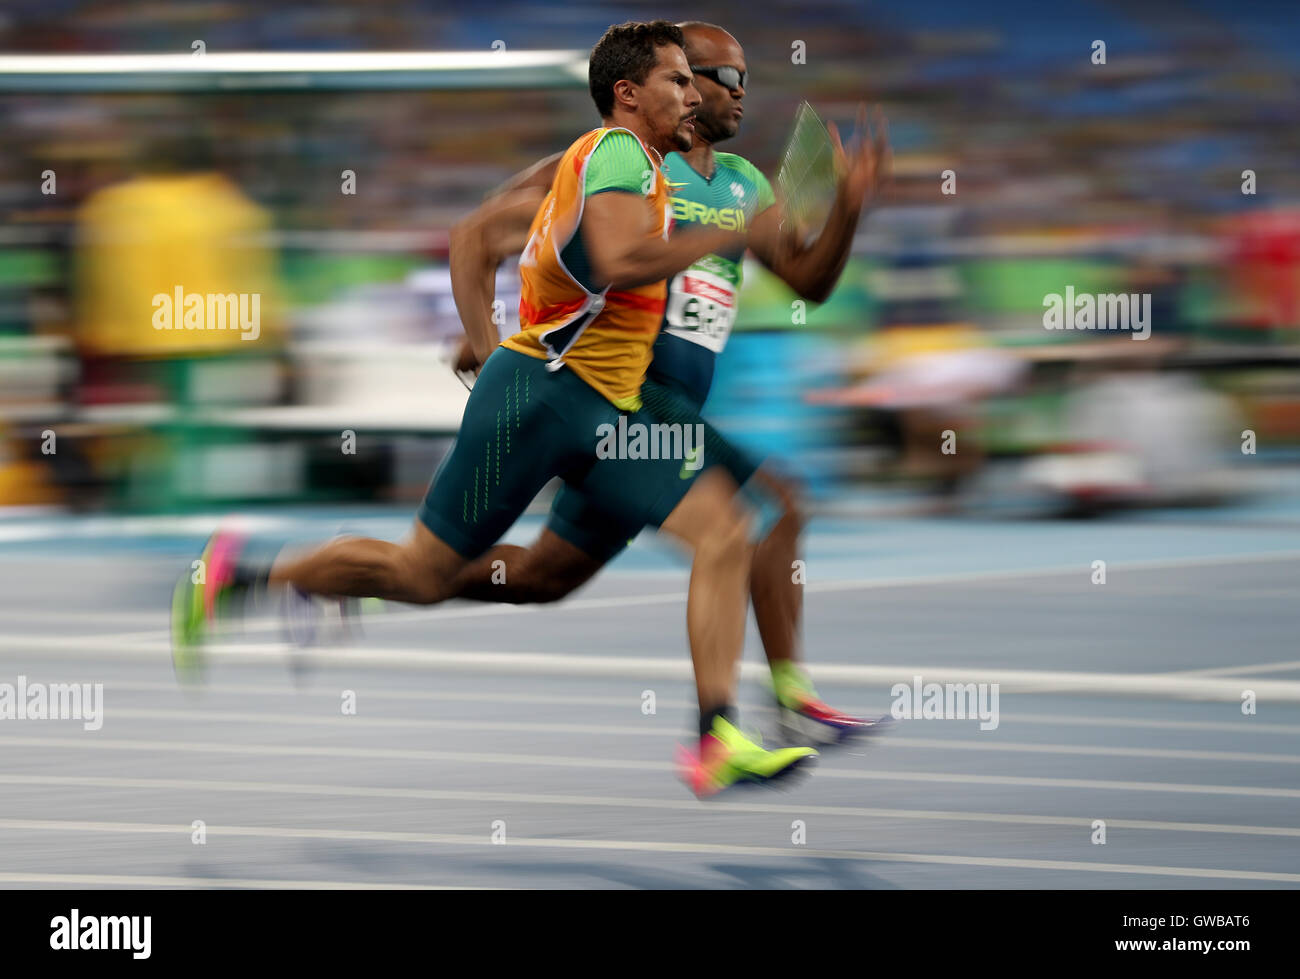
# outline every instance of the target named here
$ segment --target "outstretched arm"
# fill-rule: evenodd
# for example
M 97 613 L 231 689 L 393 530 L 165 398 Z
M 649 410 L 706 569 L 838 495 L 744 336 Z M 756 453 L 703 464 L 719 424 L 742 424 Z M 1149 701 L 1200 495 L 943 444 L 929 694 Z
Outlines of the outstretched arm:
M 874 131 L 867 125 L 866 108 L 862 105 L 859 112 L 860 143 L 851 158 L 844 150 L 837 127 L 832 121 L 828 127 L 833 149 L 838 180 L 835 198 L 825 225 L 818 237 L 808 244 L 803 243 L 799 228 L 781 228 L 779 207 L 770 207 L 755 218 L 748 246 L 760 261 L 804 299 L 822 303 L 829 297 L 845 267 L 863 206 L 888 178 L 891 159 L 887 127 L 883 114 L 876 109 Z

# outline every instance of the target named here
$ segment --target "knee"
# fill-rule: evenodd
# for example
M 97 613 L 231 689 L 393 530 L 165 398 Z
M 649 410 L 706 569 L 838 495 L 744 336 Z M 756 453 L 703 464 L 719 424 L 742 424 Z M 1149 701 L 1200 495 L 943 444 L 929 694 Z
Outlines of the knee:
M 780 506 L 781 516 L 778 523 L 797 533 L 801 532 L 807 521 L 807 513 L 801 489 L 798 484 L 782 476 L 776 475 L 764 468 L 759 471 L 757 481 Z
M 377 567 L 376 572 L 387 585 L 384 593 L 401 595 L 400 601 L 418 605 L 430 605 L 437 604 L 449 598 L 452 579 L 439 569 L 428 566 L 408 550 L 395 560 L 381 568 Z
M 748 563 L 753 551 L 751 536 L 753 529 L 753 521 L 751 515 L 733 501 L 720 510 L 708 533 L 700 541 L 697 553 L 698 558 L 718 562 Z
M 782 505 L 783 511 L 781 519 L 795 534 L 801 533 L 807 522 L 807 513 L 804 501 L 798 493 L 792 490 L 782 498 Z
M 595 569 L 581 563 L 570 563 L 530 567 L 528 596 L 527 601 L 540 604 L 548 604 L 557 602 L 567 597 L 589 580 Z

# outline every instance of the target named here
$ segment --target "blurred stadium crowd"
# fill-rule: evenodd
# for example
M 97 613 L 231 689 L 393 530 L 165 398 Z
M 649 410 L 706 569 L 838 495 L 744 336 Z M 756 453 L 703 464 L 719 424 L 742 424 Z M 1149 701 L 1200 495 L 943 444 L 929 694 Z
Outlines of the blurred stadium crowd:
M 1080 3 L 1050 14 L 1031 2 L 775 3 L 753 18 L 724 3 L 492 3 L 473 8 L 416 3 L 183 3 L 16 0 L 0 12 L 0 54 L 190 53 L 195 40 L 215 51 L 339 51 L 588 49 L 610 23 L 653 16 L 720 22 L 745 45 L 751 78 L 742 133 L 729 146 L 772 174 L 801 99 L 846 129 L 860 100 L 882 103 L 890 119 L 895 181 L 861 225 L 852 261 L 831 301 L 803 316 L 781 284 L 749 267 L 736 332 L 721 363 L 710 412 L 741 441 L 782 454 L 817 491 L 868 481 L 937 489 L 946 506 L 1004 461 L 1000 493 L 1049 497 L 1070 508 L 1218 498 L 1250 488 L 1244 460 L 1264 456 L 1283 465 L 1300 457 L 1300 106 L 1297 94 L 1300 24 L 1282 5 Z M 362 90 L 319 78 L 241 91 L 40 91 L 0 78 L 0 502 L 158 511 L 235 503 L 417 496 L 454 432 L 466 394 L 444 362 L 459 332 L 446 271 L 447 230 L 500 182 L 596 123 L 585 87 Z M 150 298 L 182 281 L 189 292 L 259 294 L 262 318 L 256 343 L 233 331 L 158 331 Z M 1151 338 L 1044 328 L 1045 296 L 1074 292 L 1150 295 Z M 500 280 L 509 331 L 517 298 L 507 269 Z M 1256 457 L 1242 454 L 1243 430 L 1254 432 Z M 957 432 L 957 452 L 939 451 L 946 431 Z M 1095 39 L 1106 42 L 1105 64 L 1094 63 Z

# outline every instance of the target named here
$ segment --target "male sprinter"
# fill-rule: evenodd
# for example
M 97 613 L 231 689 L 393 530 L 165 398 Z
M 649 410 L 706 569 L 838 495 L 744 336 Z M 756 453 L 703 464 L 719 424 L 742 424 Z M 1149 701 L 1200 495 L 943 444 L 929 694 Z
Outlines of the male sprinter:
M 743 51 L 736 39 L 720 27 L 694 22 L 682 24 L 686 51 L 702 101 L 696 109 L 694 145 L 665 157 L 664 170 L 674 191 L 675 226 L 695 225 L 750 229 L 748 248 L 799 295 L 814 302 L 826 299 L 844 269 L 861 209 L 888 165 L 888 145 L 883 127 L 850 158 L 832 125 L 831 135 L 840 177 L 836 197 L 823 232 L 807 247 L 783 231 L 767 178 L 743 157 L 714 151 L 715 144 L 737 135 L 747 74 Z M 787 482 L 736 449 L 706 424 L 703 466 L 721 465 L 741 487 L 751 479 L 780 503 L 783 515 L 756 548 L 749 587 L 784 724 L 818 742 L 837 741 L 871 729 L 872 722 L 835 711 L 822 702 L 796 658 L 802 591 L 791 575 L 803 519 Z M 646 409 L 666 423 L 694 424 L 711 387 L 715 359 L 724 348 L 734 319 L 744 246 L 703 257 L 671 280 L 662 329 L 642 392 Z M 566 485 L 557 495 L 547 527 L 528 549 L 501 544 L 465 569 L 457 580 L 457 594 L 466 599 L 517 603 L 559 600 L 587 581 L 642 529 L 613 520 L 597 501 Z M 457 366 L 468 369 L 492 352 L 497 330 L 488 315 L 492 296 L 475 293 L 465 285 L 484 281 L 479 265 L 494 266 L 512 252 L 504 243 L 523 234 L 503 220 L 513 196 L 550 181 L 557 159 L 550 157 L 511 182 L 512 190 L 488 202 L 453 232 L 453 291 L 470 341 Z M 492 573 L 495 561 L 505 561 L 505 582 Z
M 188 666 L 215 608 L 255 587 L 293 587 L 307 594 L 372 597 L 429 605 L 452 597 L 456 574 L 496 542 L 549 480 L 558 475 L 623 522 L 656 525 L 694 552 L 687 620 L 700 710 L 701 754 L 688 782 L 698 796 L 710 795 L 740 781 L 769 781 L 788 774 L 818 753 L 810 747 L 764 751 L 734 727 L 736 665 L 742 651 L 751 550 L 746 519 L 735 499 L 736 487 L 721 469 L 683 480 L 681 459 L 627 462 L 597 459 L 599 432 L 627 411 L 636 424 L 652 424 L 640 411 L 639 392 L 663 312 L 667 278 L 712 252 L 743 247 L 744 235 L 718 229 L 670 237 L 671 201 L 660 167 L 663 153 L 691 148 L 693 112 L 699 102 L 677 26 L 662 21 L 612 26 L 591 52 L 590 88 L 604 125 L 580 137 L 562 156 L 551 187 L 533 221 L 522 267 L 521 331 L 489 356 L 466 407 L 456 444 L 434 478 L 408 540 L 401 544 L 359 538 L 336 540 L 305 556 L 278 559 L 269 569 L 238 562 L 237 544 L 229 534 L 217 533 L 205 550 L 206 584 L 195 587 L 183 576 L 174 596 L 178 664 Z

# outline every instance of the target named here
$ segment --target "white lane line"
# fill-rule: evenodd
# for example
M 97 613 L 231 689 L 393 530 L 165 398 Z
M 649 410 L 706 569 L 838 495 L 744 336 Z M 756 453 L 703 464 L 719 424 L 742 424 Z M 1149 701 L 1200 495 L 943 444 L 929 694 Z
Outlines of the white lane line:
M 546 610 L 584 611 L 597 609 L 655 605 L 686 601 L 686 591 L 645 595 L 635 594 L 573 599 L 549 605 L 515 605 L 500 603 L 451 602 L 435 608 L 404 606 L 394 603 L 383 611 L 362 613 L 364 623 L 384 624 L 389 622 L 426 621 L 432 623 L 443 620 L 521 614 Z M 116 610 L 94 611 L 72 610 L 0 610 L 0 622 L 11 620 L 44 623 L 68 621 L 93 623 L 166 621 L 167 609 L 161 606 L 155 610 L 125 611 Z M 283 627 L 283 619 L 269 615 L 247 617 L 242 624 L 250 631 L 276 630 Z M 152 631 L 165 638 L 169 635 L 168 628 L 161 627 Z
M 69 874 L 43 874 L 16 872 L 0 872 L 0 884 L 56 884 L 66 887 L 80 887 L 102 885 L 112 887 L 144 887 L 215 888 L 297 890 L 483 890 L 496 888 L 449 885 L 410 885 L 385 883 L 258 879 L 188 877 L 141 875 Z
M 947 750 L 951 749 L 1000 752 L 1080 755 L 1084 756 L 1240 762 L 1252 762 L 1272 764 L 1300 764 L 1300 755 L 1227 751 L 1108 746 L 1005 742 L 981 740 L 933 739 L 905 737 L 883 737 L 871 745 Z
M 367 699 L 424 702 L 443 701 L 460 701 L 478 703 L 517 703 L 559 706 L 603 706 L 641 711 L 640 686 L 623 696 L 599 695 L 541 694 L 483 691 L 467 691 L 374 689 L 352 683 L 359 695 Z M 285 697 L 295 701 L 309 697 L 328 698 L 336 708 L 340 697 L 337 691 L 297 687 L 287 684 L 283 686 L 257 684 L 209 683 L 200 688 L 203 693 Z M 105 690 L 159 691 L 181 694 L 185 691 L 174 681 L 124 681 L 110 680 L 105 682 Z M 675 700 L 658 696 L 656 707 L 693 710 L 697 708 L 696 700 Z M 1300 724 L 1294 729 L 1300 733 Z
M 1002 571 L 977 571 L 883 578 L 853 579 L 820 583 L 815 581 L 805 585 L 805 592 L 828 592 L 938 584 L 1004 580 L 1019 578 L 1079 574 L 1083 580 L 1092 573 L 1088 560 L 1072 564 L 1063 564 L 1039 568 Z M 1107 568 L 1125 571 L 1141 571 L 1300 560 L 1300 550 L 1232 554 L 1219 556 L 1197 556 L 1112 562 Z
M 669 763 L 638 760 L 621 760 L 545 755 L 443 751 L 430 749 L 364 748 L 347 746 L 235 744 L 216 742 L 136 740 L 132 739 L 7 737 L 0 737 L 0 746 L 15 745 L 36 748 L 158 752 L 207 753 L 270 757 L 309 757 L 461 762 L 477 764 L 528 765 L 647 771 L 670 771 L 674 767 Z
M 1028 814 L 767 803 L 745 803 L 728 799 L 705 807 L 695 800 L 473 790 L 420 789 L 249 781 L 82 776 L 0 775 L 0 785 L 24 785 L 50 787 L 171 790 L 334 797 L 406 799 L 416 801 L 449 801 L 482 804 L 526 804 L 681 811 L 702 814 L 705 819 L 716 813 L 843 816 L 858 819 L 866 818 L 1077 827 L 1090 828 L 1094 816 L 1072 817 Z M 1300 837 L 1300 827 L 1270 826 L 1147 820 L 1107 819 L 1108 826 L 1126 829 L 1256 836 Z
M 434 625 L 445 620 L 527 614 L 543 610 L 586 611 L 595 609 L 658 605 L 674 601 L 685 602 L 686 592 L 679 593 L 582 599 L 577 599 L 554 605 L 514 605 L 499 603 L 483 603 L 434 609 L 406 609 L 363 614 L 361 623 L 378 626 L 415 621 Z M 284 624 L 282 619 L 270 616 L 255 616 L 242 621 L 242 634 L 252 636 L 282 632 Z M 137 632 L 107 635 L 106 639 L 116 642 L 141 640 L 158 642 L 169 641 L 170 632 L 166 627 Z M 35 617 L 38 622 L 60 621 L 62 614 L 55 612 Z M 164 619 L 167 611 L 161 610 L 145 619 L 156 621 Z M 0 622 L 8 616 L 0 612 Z M 139 621 L 140 616 L 136 615 L 133 621 Z
M 131 516 L 113 515 L 69 520 L 66 516 L 44 521 L 27 520 L 16 526 L 0 526 L 0 543 L 19 543 L 39 541 L 65 542 L 162 536 L 184 536 L 205 537 L 222 525 L 237 527 L 242 533 L 274 535 L 287 530 L 281 518 L 273 515 L 243 515 L 239 516 L 194 514 L 182 516 Z
M 1239 703 L 1245 682 L 1261 702 L 1300 703 L 1300 681 L 1172 676 L 1165 674 L 1083 672 L 911 665 L 873 665 L 820 663 L 815 670 L 819 681 L 874 687 L 910 683 L 919 674 L 928 683 L 998 683 L 1003 693 L 1045 691 Z M 550 653 L 435 650 L 420 648 L 353 648 L 312 649 L 311 656 L 315 664 L 466 671 L 470 672 L 689 680 L 692 674 L 688 657 L 641 657 Z M 168 645 L 80 637 L 0 636 L 0 650 L 23 652 L 62 650 L 88 654 L 95 650 L 107 655 L 83 657 L 88 660 L 107 658 L 157 660 L 171 655 Z M 286 643 L 213 644 L 208 651 L 212 661 L 267 662 L 289 655 L 295 649 Z M 742 663 L 741 677 L 756 680 L 770 674 L 765 664 Z
M 1175 671 L 1165 674 L 1171 676 L 1228 676 L 1253 673 L 1257 671 L 1291 671 L 1300 669 L 1300 660 L 1288 660 L 1253 664 L 1190 670 Z
M 444 751 L 425 749 L 363 748 L 345 746 L 232 744 L 209 742 L 108 739 L 93 735 L 82 738 L 0 737 L 0 746 L 21 746 L 42 749 L 85 749 L 118 751 L 207 753 L 270 757 L 308 757 L 438 761 L 457 763 L 515 765 L 645 772 L 674 772 L 675 766 L 667 762 L 554 755 Z M 1300 798 L 1300 789 L 1266 787 L 1130 781 L 873 770 L 847 770 L 818 767 L 818 778 L 922 782 L 1118 790 L 1141 792 L 1169 792 L 1283 798 Z
M 573 599 L 546 605 L 468 604 L 445 608 L 405 608 L 401 611 L 390 611 L 374 616 L 377 622 L 423 620 L 434 622 L 441 618 L 459 618 L 536 612 L 583 611 L 608 608 L 684 603 L 688 593 L 678 591 L 645 595 L 609 596 Z M 1012 580 L 1020 578 L 1092 573 L 1087 561 L 1077 563 L 1031 568 L 938 573 L 811 582 L 804 586 L 805 593 L 811 594 L 988 581 Z M 1111 562 L 1110 571 L 1137 571 L 1201 567 L 1300 560 L 1299 550 Z M 137 615 L 133 612 L 106 612 L 105 615 Z M 167 610 L 160 606 L 157 616 L 165 620 Z M 49 618 L 59 619 L 62 613 L 50 613 Z M 87 618 L 99 613 L 81 612 Z M 0 621 L 6 615 L 0 610 Z
M 567 838 L 532 838 L 513 836 L 507 846 L 519 848 L 570 849 L 808 859 L 820 859 L 1029 869 L 1284 882 L 1300 882 L 1300 874 L 1211 868 L 1183 867 L 954 855 L 771 847 L 751 845 Z M 216 825 L 208 824 L 208 834 L 213 837 L 230 836 L 282 839 L 313 839 L 480 847 L 493 845 L 487 836 L 401 832 Z M 0 829 L 85 833 L 90 832 L 187 836 L 192 832 L 190 825 L 6 819 L 0 821 Z
M 80 622 L 105 625 L 115 623 L 143 624 L 151 621 L 157 622 L 166 617 L 167 609 L 160 607 L 146 610 L 86 610 L 66 608 L 30 609 L 0 609 L 0 623 L 19 622 L 36 622 L 44 625 Z
M 1002 724 L 1011 723 L 1213 731 L 1252 735 L 1262 733 L 1300 735 L 1300 725 L 1258 721 L 1256 715 L 1243 716 L 1241 721 L 1197 721 L 1150 719 L 1101 715 L 1065 715 L 1009 712 L 1000 712 Z M 551 706 L 640 707 L 639 691 L 625 696 L 515 693 L 511 692 L 373 689 L 366 687 L 363 692 L 367 699 L 425 702 L 446 701 L 541 704 Z M 337 691 L 287 685 L 222 683 L 208 683 L 202 689 L 204 693 L 286 697 L 297 699 L 326 696 L 337 705 Z M 183 692 L 174 681 L 110 681 L 105 684 L 107 690 Z M 657 707 L 676 710 L 694 710 L 697 702 L 658 697 Z M 884 707 L 874 709 L 854 708 L 864 715 L 875 716 L 885 713 Z
M 314 716 L 207 710 L 136 708 L 117 708 L 112 711 L 113 718 L 191 722 L 301 726 L 351 727 L 528 733 L 537 734 L 579 734 L 606 737 L 633 736 L 665 739 L 680 737 L 680 723 L 670 720 L 670 727 L 657 726 L 638 713 L 639 720 L 624 725 L 492 720 L 358 717 L 340 715 Z M 1272 764 L 1300 764 L 1300 755 L 1180 749 L 1004 742 L 984 738 L 968 741 L 955 739 L 933 739 L 892 735 L 872 742 L 872 748 L 910 748 L 1122 757 L 1151 759 L 1156 758 L 1204 761 L 1252 762 Z
M 576 734 L 598 736 L 633 736 L 671 738 L 684 726 L 677 721 L 670 721 L 672 728 L 654 727 L 659 718 L 642 715 L 632 702 L 627 705 L 629 714 L 634 712 L 640 722 L 623 725 L 493 720 L 361 717 L 340 714 L 335 696 L 334 714 L 315 716 L 275 714 L 268 713 L 208 710 L 135 708 L 114 708 L 110 717 L 163 721 L 300 726 L 320 726 L 336 728 L 357 727 L 380 729 L 495 731 L 540 734 Z
M 1111 727 L 1125 727 L 1164 730 L 1195 730 L 1242 734 L 1268 733 L 1290 735 L 1300 735 L 1300 724 L 1256 722 L 1256 715 L 1243 715 L 1240 721 L 1194 721 L 1163 719 L 1125 718 L 1106 715 L 1062 715 L 1002 712 L 1000 716 L 1002 723 L 1023 723 L 1030 724 Z

